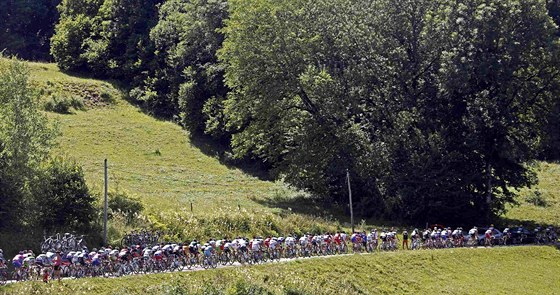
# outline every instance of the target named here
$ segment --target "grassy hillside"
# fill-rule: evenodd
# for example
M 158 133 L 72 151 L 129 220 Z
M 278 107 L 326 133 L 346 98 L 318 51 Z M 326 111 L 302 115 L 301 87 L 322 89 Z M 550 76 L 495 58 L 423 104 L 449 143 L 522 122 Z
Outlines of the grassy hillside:
M 190 140 L 189 134 L 176 124 L 151 117 L 124 99 L 116 87 L 107 82 L 63 74 L 54 64 L 30 63 L 30 81 L 41 93 L 44 99 L 54 96 L 82 98 L 86 107 L 85 111 L 73 111 L 69 114 L 48 113 L 52 119 L 58 121 L 62 134 L 59 138 L 55 153 L 72 157 L 82 164 L 88 184 L 97 194 L 103 191 L 103 161 L 108 158 L 110 190 L 120 190 L 140 198 L 147 209 L 142 219 L 148 223 L 158 225 L 160 229 L 171 229 L 175 232 L 183 232 L 185 236 L 203 236 L 223 234 L 274 233 L 278 231 L 294 231 L 298 232 L 316 227 L 333 230 L 338 224 L 306 215 L 296 214 L 289 207 L 297 195 L 300 207 L 305 200 L 302 195 L 280 182 L 263 181 L 240 170 L 223 164 L 208 145 L 203 142 L 196 146 Z M 314 215 L 324 213 L 318 209 Z M 314 207 L 306 207 L 312 212 Z M 119 235 L 111 231 L 115 238 Z M 193 202 L 193 214 L 190 206 Z
M 273 294 L 449 294 L 556 294 L 560 288 L 560 281 L 557 276 L 560 271 L 560 251 L 550 247 L 511 247 L 488 249 L 458 249 L 431 251 L 406 251 L 368 255 L 359 255 L 301 260 L 269 265 L 222 269 L 207 271 L 151 275 L 113 279 L 102 279 L 68 280 L 61 285 L 57 283 L 31 283 L 12 285 L 0 291 L 12 294 L 48 294 L 56 292 L 67 294 L 140 294 L 265 294 L 269 292 Z
M 60 122 L 62 134 L 59 141 L 60 145 L 58 152 L 67 154 L 75 158 L 83 165 L 89 183 L 98 189 L 103 187 L 103 161 L 106 157 L 109 162 L 111 188 L 119 188 L 138 194 L 149 207 L 158 211 L 190 209 L 190 202 L 194 202 L 197 212 L 212 212 L 214 208 L 227 206 L 236 207 L 239 201 L 244 208 L 256 207 L 257 203 L 248 200 L 252 198 L 260 198 L 279 193 L 287 193 L 283 185 L 259 180 L 249 176 L 236 169 L 231 169 L 223 165 L 215 158 L 206 155 L 189 142 L 188 134 L 175 124 L 154 119 L 121 98 L 118 91 L 109 83 L 94 80 L 71 77 L 60 73 L 54 65 L 31 63 L 32 82 L 52 84 L 66 92 L 82 89 L 82 97 L 86 95 L 93 97 L 101 95 L 89 94 L 96 91 L 112 93 L 114 102 L 110 105 L 90 108 L 86 112 L 79 111 L 69 115 L 51 115 Z
M 560 164 L 556 163 L 551 163 L 541 162 L 535 168 L 539 179 L 539 183 L 535 188 L 523 190 L 518 200 L 520 206 L 513 206 L 506 215 L 505 217 L 512 220 L 528 223 L 534 223 L 540 225 L 544 225 L 548 224 L 560 227 Z
M 161 121 L 143 113 L 140 109 L 123 99 L 119 90 L 107 82 L 64 74 L 53 64 L 29 63 L 32 83 L 47 97 L 51 95 L 76 96 L 84 99 L 87 110 L 65 115 L 49 113 L 52 118 L 59 121 L 62 133 L 56 153 L 74 157 L 83 166 L 87 181 L 94 191 L 101 192 L 103 187 L 103 159 L 109 159 L 110 188 L 128 192 L 139 197 L 146 206 L 146 213 L 143 220 L 177 232 L 183 231 L 184 235 L 206 236 L 227 233 L 258 233 L 263 234 L 290 231 L 299 232 L 315 228 L 332 230 L 341 226 L 335 221 L 314 218 L 309 216 L 342 216 L 343 209 L 325 211 L 322 204 L 313 204 L 282 183 L 267 182 L 251 176 L 238 169 L 222 164 L 214 152 L 205 142 L 193 144 L 188 133 L 172 122 Z M 524 190 L 519 200 L 520 206 L 514 206 L 504 217 L 514 223 L 520 222 L 560 225 L 560 165 L 551 163 L 541 163 L 536 167 L 540 182 L 536 188 Z M 534 196 L 537 191 L 544 204 L 535 205 Z M 193 214 L 189 211 L 193 202 Z

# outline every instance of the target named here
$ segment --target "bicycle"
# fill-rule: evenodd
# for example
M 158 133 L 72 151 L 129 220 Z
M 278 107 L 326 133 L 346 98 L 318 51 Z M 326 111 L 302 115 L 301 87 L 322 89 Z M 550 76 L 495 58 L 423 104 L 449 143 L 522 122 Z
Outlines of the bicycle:
M 1 267 L 0 270 L 0 286 L 6 285 L 9 279 L 9 273 L 7 267 Z
M 217 260 L 214 254 L 213 254 L 209 256 L 204 255 L 204 257 L 202 263 L 202 267 L 205 269 L 212 268 L 216 268 L 217 266 Z

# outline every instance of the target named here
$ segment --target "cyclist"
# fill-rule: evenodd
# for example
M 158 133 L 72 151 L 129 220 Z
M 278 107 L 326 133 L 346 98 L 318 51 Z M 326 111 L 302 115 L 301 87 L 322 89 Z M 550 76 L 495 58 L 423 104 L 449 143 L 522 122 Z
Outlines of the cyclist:
M 56 255 L 53 260 L 54 266 L 54 278 L 59 280 L 58 281 L 60 282 L 61 278 L 61 271 L 62 259 L 61 254 L 59 250 L 57 250 L 56 253 Z
M 334 236 L 334 241 L 337 252 L 338 250 L 339 252 L 343 250 L 342 246 L 341 248 L 342 242 L 342 238 L 340 232 L 337 232 Z
M 416 228 L 415 228 L 412 233 L 411 236 L 412 246 L 412 250 L 418 249 L 419 245 L 418 240 L 419 242 L 420 237 L 419 230 Z
M 277 238 L 273 237 L 269 242 L 268 248 L 269 248 L 270 255 L 273 259 L 275 258 L 279 258 L 280 253 L 278 252 L 279 250 L 279 243 Z
M 383 229 L 380 235 L 381 243 L 381 248 L 384 250 L 386 250 L 387 246 L 387 234 L 385 230 L 386 229 Z
M 390 228 L 392 229 L 387 233 L 387 238 L 389 242 L 389 246 L 391 250 L 395 250 L 397 249 L 398 241 L 397 232 L 394 228 Z
M 445 247 L 447 246 L 447 241 L 450 234 L 451 236 L 451 232 L 450 229 L 446 229 L 444 228 L 441 232 L 442 246 Z
M 194 258 L 198 260 L 199 254 L 199 245 L 197 240 L 193 240 L 189 245 L 189 251 L 190 255 L 194 257 Z
M 292 255 L 296 253 L 295 252 L 296 239 L 290 235 L 285 239 L 286 248 L 288 255 Z
M 12 260 L 12 265 L 14 266 L 16 274 L 17 274 L 17 280 L 19 280 L 19 279 L 22 274 L 22 269 L 24 257 L 23 255 L 23 251 L 20 251 Z
M 511 237 L 511 233 L 509 228 L 505 228 L 503 232 L 503 244 L 506 245 L 507 245 L 508 239 L 509 241 Z
M 485 232 L 485 246 L 492 246 L 493 231 L 493 227 L 489 227 Z
M 343 249 L 341 250 L 346 251 L 347 251 L 347 239 L 348 241 L 347 235 L 345 231 L 342 231 L 340 235 Z
M 366 231 L 364 231 L 361 233 L 362 249 L 367 249 L 367 236 Z
M 23 267 L 26 269 L 30 269 L 35 263 L 35 258 L 33 253 L 30 249 L 29 252 L 23 255 L 24 257 L 23 263 Z
M 299 243 L 301 247 L 302 252 L 306 253 L 307 252 L 308 242 L 308 237 L 305 235 L 304 235 L 299 239 Z
M 43 282 L 47 283 L 48 282 L 49 274 L 48 268 L 50 267 L 49 261 L 46 255 L 45 254 L 41 254 L 37 256 L 35 260 L 35 264 L 41 268 L 43 276 Z
M 214 252 L 214 248 L 213 247 L 210 243 L 206 243 L 203 247 L 203 251 L 206 258 L 210 258 Z
M 478 230 L 476 226 L 473 227 L 473 228 L 469 230 L 469 237 L 470 235 L 469 242 L 473 244 L 471 245 L 476 245 L 478 242 Z

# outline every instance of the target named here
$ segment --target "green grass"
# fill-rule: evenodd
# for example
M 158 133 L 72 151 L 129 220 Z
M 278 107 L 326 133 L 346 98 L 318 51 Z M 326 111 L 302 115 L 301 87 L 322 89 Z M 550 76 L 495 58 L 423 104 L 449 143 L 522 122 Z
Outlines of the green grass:
M 237 168 L 222 164 L 207 142 L 201 141 L 196 145 L 192 143 L 189 134 L 173 122 L 159 120 L 146 114 L 138 107 L 125 100 L 117 87 L 107 82 L 64 74 L 53 64 L 29 63 L 31 84 L 45 96 L 55 93 L 64 96 L 75 95 L 83 98 L 87 107 L 85 111 L 76 110 L 71 114 L 48 113 L 49 118 L 58 122 L 62 134 L 58 139 L 58 145 L 53 153 L 73 158 L 82 165 L 88 185 L 101 199 L 104 184 L 103 161 L 108 158 L 110 190 L 118 190 L 139 197 L 146 209 L 134 225 L 126 225 L 123 219 L 116 218 L 110 222 L 109 235 L 112 242 L 120 240 L 119 236 L 132 227 L 148 226 L 171 232 L 173 238 L 204 237 L 228 234 L 273 234 L 279 232 L 301 232 L 311 230 L 335 230 L 340 227 L 338 222 L 312 216 L 330 214 L 319 209 L 310 214 L 300 214 L 304 204 L 311 204 L 302 193 L 291 189 L 282 182 L 263 181 Z M 97 103 L 104 93 L 112 98 L 106 103 Z M 313 211 L 315 207 L 309 206 L 305 208 Z
M 87 182 L 94 192 L 101 193 L 103 186 L 103 159 L 109 159 L 110 189 L 125 191 L 140 198 L 145 205 L 144 224 L 155 224 L 164 229 L 172 229 L 175 233 L 183 231 L 183 235 L 191 235 L 180 228 L 189 223 L 191 228 L 216 223 L 212 229 L 194 233 L 197 237 L 229 231 L 236 233 L 273 233 L 277 231 L 303 231 L 315 227 L 319 229 L 340 228 L 337 219 L 345 221 L 344 208 L 324 209 L 324 204 L 313 203 L 281 182 L 262 181 L 236 168 L 223 165 L 206 143 L 194 145 L 191 141 L 188 133 L 172 122 L 158 120 L 142 112 L 139 108 L 124 100 L 119 89 L 110 83 L 88 78 L 71 76 L 61 72 L 54 64 L 29 63 L 32 83 L 45 94 L 56 93 L 81 96 L 86 103 L 87 110 L 68 115 L 49 113 L 49 117 L 59 121 L 62 133 L 56 152 L 74 158 L 83 165 Z M 560 165 L 542 162 L 536 167 L 540 182 L 536 188 L 523 190 L 519 200 L 520 206 L 515 206 L 504 216 L 508 222 L 518 222 L 560 225 Z M 537 189 L 546 203 L 545 207 L 534 205 L 528 201 Z M 104 103 L 98 103 L 101 96 L 112 98 Z M 232 216 L 231 222 L 219 222 L 227 216 Z M 326 216 L 328 220 L 313 218 L 313 215 Z M 189 211 L 193 202 L 193 213 Z
M 160 121 L 143 113 L 140 109 L 127 102 L 116 94 L 114 102 L 106 106 L 90 108 L 84 112 L 79 111 L 71 115 L 48 114 L 54 119 L 59 121 L 62 133 L 56 153 L 65 154 L 74 158 L 83 165 L 88 182 L 96 191 L 101 191 L 103 184 L 103 159 L 109 159 L 110 189 L 121 189 L 138 195 L 150 209 L 157 211 L 190 211 L 190 203 L 194 202 L 194 211 L 201 213 L 211 213 L 218 207 L 237 207 L 238 203 L 244 208 L 264 208 L 253 200 L 276 195 L 293 194 L 283 184 L 263 181 L 244 173 L 238 169 L 226 167 L 215 158 L 207 155 L 190 143 L 188 133 L 172 122 Z M 42 85 L 64 85 L 62 92 L 81 93 L 76 89 L 81 89 L 83 96 L 97 88 L 105 88 L 113 94 L 119 92 L 111 84 L 97 80 L 73 77 L 62 73 L 52 64 L 30 63 L 32 83 Z
M 513 206 L 508 212 L 505 216 L 505 218 L 526 223 L 533 223 L 539 225 L 552 225 L 560 227 L 560 164 L 554 163 L 541 162 L 535 167 L 539 180 L 539 184 L 535 187 L 531 189 L 524 189 L 518 198 L 519 206 Z M 535 198 L 535 194 L 539 194 L 544 202 L 544 204 L 538 205 L 530 201 Z
M 550 247 L 509 247 L 489 249 L 454 249 L 431 251 L 405 251 L 367 255 L 359 255 L 301 260 L 274 264 L 193 272 L 136 276 L 113 279 L 91 279 L 67 280 L 61 285 L 57 283 L 29 283 L 13 285 L 0 290 L 11 294 L 52 294 L 56 292 L 66 294 L 81 294 L 85 293 L 108 294 L 245 294 L 251 289 L 257 294 L 269 292 L 276 294 L 323 294 L 536 294 L 557 294 L 560 289 L 560 281 L 557 276 L 560 271 L 560 251 Z

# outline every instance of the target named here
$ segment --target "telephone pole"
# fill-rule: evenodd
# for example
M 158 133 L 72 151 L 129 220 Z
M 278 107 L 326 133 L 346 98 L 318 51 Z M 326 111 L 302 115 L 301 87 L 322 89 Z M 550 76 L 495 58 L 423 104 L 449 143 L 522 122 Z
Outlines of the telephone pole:
M 346 172 L 347 181 L 349 196 L 349 205 L 350 209 L 351 223 L 352 233 L 354 233 L 354 222 L 353 211 L 352 194 L 350 182 L 350 176 L 348 168 L 347 167 Z
M 107 221 L 108 201 L 108 162 L 106 158 L 104 161 L 104 228 L 103 232 L 104 242 L 104 246 L 107 246 Z

